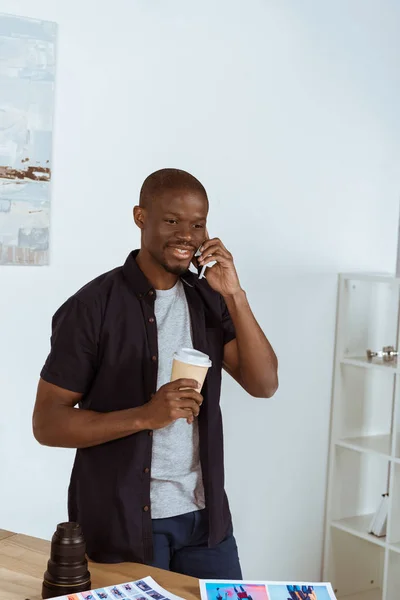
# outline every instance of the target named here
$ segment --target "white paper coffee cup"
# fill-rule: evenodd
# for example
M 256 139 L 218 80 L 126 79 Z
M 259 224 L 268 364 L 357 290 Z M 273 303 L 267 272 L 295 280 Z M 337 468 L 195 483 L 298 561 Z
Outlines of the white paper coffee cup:
M 173 361 L 171 377 L 171 381 L 183 378 L 196 380 L 200 385 L 200 392 L 208 371 L 208 369 L 213 365 L 208 355 L 196 350 L 188 348 L 183 348 L 173 355 Z

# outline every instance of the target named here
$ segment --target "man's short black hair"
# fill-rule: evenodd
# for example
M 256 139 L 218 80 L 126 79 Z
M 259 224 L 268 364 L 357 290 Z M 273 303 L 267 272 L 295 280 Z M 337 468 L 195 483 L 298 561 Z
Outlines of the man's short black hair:
M 206 190 L 199 180 L 189 173 L 183 170 L 171 168 L 164 168 L 153 173 L 146 178 L 142 186 L 140 193 L 140 206 L 145 207 L 149 206 L 155 198 L 165 191 L 174 190 L 181 190 L 201 192 L 204 196 L 208 203 Z

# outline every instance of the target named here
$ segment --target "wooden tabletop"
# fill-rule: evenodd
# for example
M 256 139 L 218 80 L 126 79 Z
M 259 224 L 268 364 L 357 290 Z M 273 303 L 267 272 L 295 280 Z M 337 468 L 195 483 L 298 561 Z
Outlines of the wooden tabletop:
M 43 577 L 50 554 L 50 542 L 37 538 L 11 532 L 0 529 L 0 600 L 41 600 L 41 593 Z M 200 596 L 198 580 L 188 577 L 134 563 L 104 564 L 89 562 L 89 568 L 91 575 L 92 589 L 94 589 L 135 580 L 150 576 L 161 586 L 167 590 L 187 600 L 199 600 Z

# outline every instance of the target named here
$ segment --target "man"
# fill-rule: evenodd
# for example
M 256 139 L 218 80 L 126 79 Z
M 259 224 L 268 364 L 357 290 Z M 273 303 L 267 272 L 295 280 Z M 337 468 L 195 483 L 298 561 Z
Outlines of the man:
M 141 249 L 131 253 L 123 266 L 98 277 L 69 298 L 54 315 L 50 353 L 41 373 L 33 417 L 33 429 L 36 439 L 44 445 L 77 448 L 68 494 L 69 519 L 81 523 L 86 540 L 88 557 L 97 562 L 135 561 L 202 578 L 241 579 L 241 571 L 224 484 L 222 421 L 219 403 L 222 367 L 250 394 L 257 397 L 272 397 L 278 385 L 276 356 L 253 315 L 237 275 L 232 257 L 219 239 L 209 239 L 207 233 L 208 197 L 202 184 L 190 174 L 177 169 L 164 169 L 151 174 L 142 185 L 139 205 L 134 207 L 134 221 L 141 231 Z M 183 347 L 195 348 L 209 355 L 212 361 L 201 394 L 196 381 L 183 379 L 170 383 L 173 353 Z M 197 269 L 214 262 L 201 280 L 190 268 L 192 262 Z M 201 256 L 194 257 L 201 246 Z

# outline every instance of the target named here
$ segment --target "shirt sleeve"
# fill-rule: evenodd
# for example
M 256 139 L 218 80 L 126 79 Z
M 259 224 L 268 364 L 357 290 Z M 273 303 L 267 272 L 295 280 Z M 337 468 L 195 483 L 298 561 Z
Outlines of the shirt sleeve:
M 222 311 L 222 320 L 223 336 L 223 340 L 224 346 L 231 341 L 236 338 L 236 333 L 234 325 L 224 299 L 223 299 L 221 295 Z
M 95 312 L 74 296 L 62 305 L 55 314 L 52 321 L 51 349 L 40 375 L 45 381 L 74 392 L 85 394 L 89 388 L 96 372 L 97 356 L 97 345 L 99 327 L 95 317 Z

